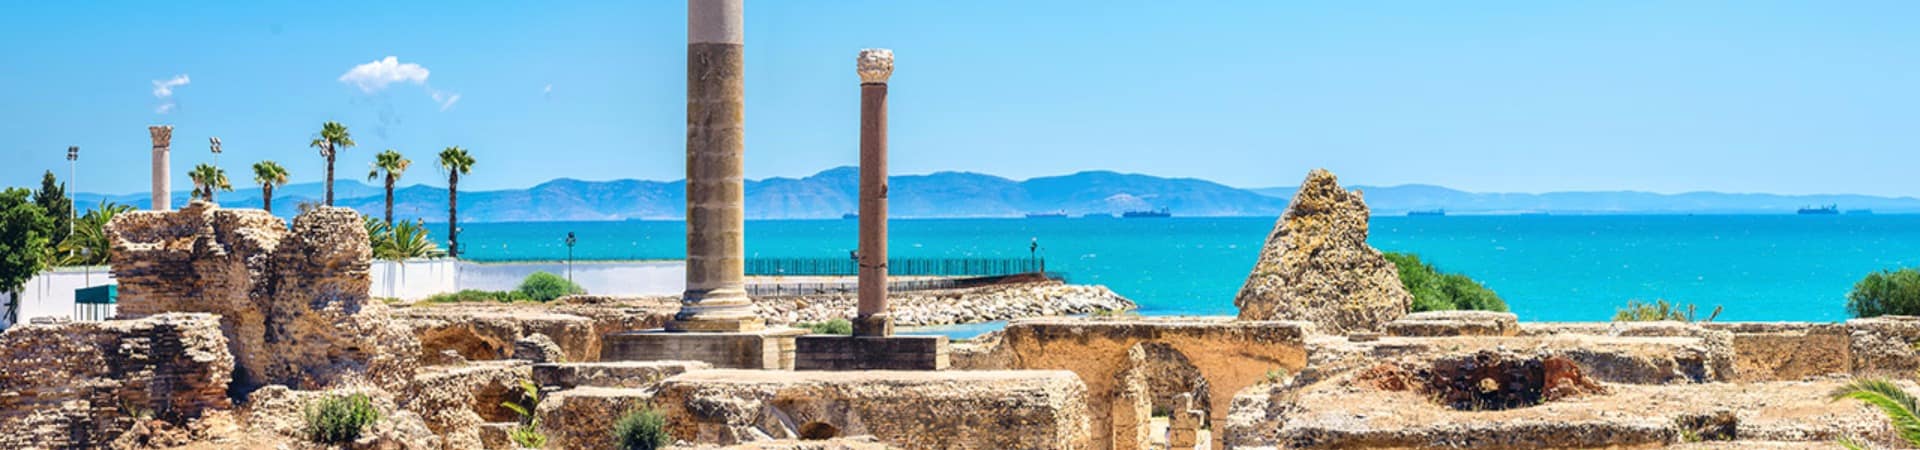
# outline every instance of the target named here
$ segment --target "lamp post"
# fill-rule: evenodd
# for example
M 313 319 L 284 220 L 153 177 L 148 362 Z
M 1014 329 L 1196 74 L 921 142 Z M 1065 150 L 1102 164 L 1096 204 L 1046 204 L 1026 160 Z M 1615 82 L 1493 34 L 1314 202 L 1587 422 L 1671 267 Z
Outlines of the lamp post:
M 73 234 L 74 224 L 77 220 L 77 204 L 74 199 L 75 194 L 78 192 L 73 189 L 78 185 L 74 182 L 77 174 L 77 158 L 79 146 L 68 146 L 66 159 L 68 159 L 70 167 L 70 175 L 66 194 L 69 198 L 70 204 L 70 217 L 68 233 L 69 237 Z
M 216 137 L 210 137 L 210 149 L 214 157 L 214 166 L 219 167 L 219 157 L 222 152 L 222 144 L 220 138 Z
M 573 267 L 573 249 L 577 242 L 577 239 L 575 233 L 570 231 L 567 234 L 565 241 L 568 253 L 567 272 L 568 280 L 571 284 L 573 281 L 572 273 Z
M 83 265 L 83 287 L 92 287 L 90 280 L 91 265 L 90 261 L 91 249 L 90 247 L 83 247 L 79 250 L 84 260 L 88 260 L 88 263 Z
M 1033 237 L 1029 247 L 1030 253 L 1030 267 L 1037 266 L 1037 248 L 1039 247 L 1037 237 Z M 1044 272 L 1043 268 L 1041 271 Z

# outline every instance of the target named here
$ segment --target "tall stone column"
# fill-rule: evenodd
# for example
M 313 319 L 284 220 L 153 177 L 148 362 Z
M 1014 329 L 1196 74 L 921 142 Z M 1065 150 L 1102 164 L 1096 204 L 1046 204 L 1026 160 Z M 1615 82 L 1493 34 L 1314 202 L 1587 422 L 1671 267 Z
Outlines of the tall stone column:
M 686 287 L 680 311 L 666 329 L 673 331 L 751 331 L 763 328 L 764 321 L 756 316 L 744 288 L 744 109 L 743 0 L 688 0 L 687 105 L 687 248 Z
M 166 211 L 171 209 L 170 174 L 170 141 L 173 128 L 171 125 L 157 125 L 148 127 L 152 144 L 151 210 L 160 211 Z
M 858 307 L 854 325 L 854 336 L 891 336 L 893 323 L 889 313 L 887 281 L 888 267 L 887 99 L 888 81 L 893 69 L 893 54 L 889 49 L 863 49 L 857 58 L 857 72 L 861 79 L 860 151 Z

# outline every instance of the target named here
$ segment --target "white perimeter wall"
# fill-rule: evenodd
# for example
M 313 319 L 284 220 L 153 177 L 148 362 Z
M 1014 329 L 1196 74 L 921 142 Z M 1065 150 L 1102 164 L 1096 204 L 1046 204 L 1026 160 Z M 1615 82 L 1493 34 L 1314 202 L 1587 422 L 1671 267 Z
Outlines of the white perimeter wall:
M 489 290 L 512 290 L 528 275 L 539 270 L 563 276 L 568 275 L 565 262 L 479 263 L 446 259 L 437 260 L 375 261 L 370 265 L 371 297 L 396 298 L 410 301 L 423 299 L 432 295 L 468 289 Z M 679 295 L 684 291 L 685 265 L 683 261 L 642 261 L 638 262 L 576 262 L 573 267 L 573 279 L 591 294 L 630 296 L 656 296 Z M 65 268 L 43 273 L 31 279 L 23 289 L 20 317 L 23 322 L 35 317 L 72 317 L 74 310 L 74 290 L 85 287 L 112 284 L 114 280 L 104 265 L 87 270 Z M 12 300 L 9 294 L 0 293 L 0 306 Z M 0 316 L 0 329 L 12 326 Z

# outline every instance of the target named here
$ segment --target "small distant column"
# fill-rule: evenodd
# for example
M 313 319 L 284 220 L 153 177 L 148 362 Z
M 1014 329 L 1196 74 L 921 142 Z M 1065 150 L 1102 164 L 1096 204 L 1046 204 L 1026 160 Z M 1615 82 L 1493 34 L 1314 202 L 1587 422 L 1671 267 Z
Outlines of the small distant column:
M 687 247 L 686 286 L 680 310 L 666 328 L 673 331 L 741 332 L 763 329 L 764 321 L 756 315 L 744 288 L 744 41 L 743 0 L 688 0 L 686 197 Z
M 171 125 L 155 125 L 148 127 L 152 144 L 152 164 L 151 209 L 157 211 L 166 211 L 171 209 L 170 200 L 171 196 L 170 189 L 170 141 L 173 128 Z
M 889 313 L 887 280 L 888 272 L 888 194 L 887 103 L 888 81 L 893 69 L 893 55 L 890 49 L 863 49 L 857 57 L 857 71 L 861 81 L 859 214 L 858 219 L 859 247 L 858 294 L 857 316 L 854 321 L 854 336 L 892 336 L 893 323 Z

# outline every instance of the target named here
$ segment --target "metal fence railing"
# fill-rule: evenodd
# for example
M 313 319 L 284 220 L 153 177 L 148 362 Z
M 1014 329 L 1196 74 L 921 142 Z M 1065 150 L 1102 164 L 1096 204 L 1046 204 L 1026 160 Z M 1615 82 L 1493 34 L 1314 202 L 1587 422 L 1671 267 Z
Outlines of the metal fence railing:
M 887 288 L 891 292 L 898 292 L 949 289 L 958 289 L 1008 283 L 1032 282 L 1046 280 L 1065 281 L 1064 274 L 1035 272 L 995 276 L 940 278 L 890 281 Z M 749 282 L 745 287 L 751 297 L 766 297 L 845 294 L 857 293 L 858 289 L 857 281 L 853 280 L 840 281 L 794 282 Z
M 888 260 L 888 274 L 895 276 L 932 276 L 949 277 L 972 276 L 996 276 L 1045 272 L 1045 258 L 895 258 Z M 751 276 L 850 276 L 858 274 L 858 262 L 850 258 L 750 258 L 745 261 L 745 274 Z

